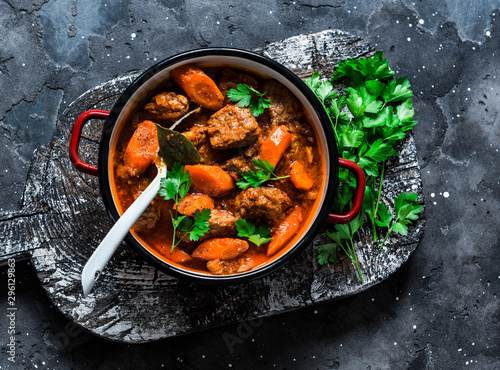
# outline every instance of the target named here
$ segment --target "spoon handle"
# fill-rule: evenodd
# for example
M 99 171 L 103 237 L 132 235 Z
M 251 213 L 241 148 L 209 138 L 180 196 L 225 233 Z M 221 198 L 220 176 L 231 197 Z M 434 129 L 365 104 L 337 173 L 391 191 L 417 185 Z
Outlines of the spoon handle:
M 88 295 L 92 289 L 98 277 L 130 229 L 155 197 L 160 187 L 160 179 L 166 176 L 166 166 L 158 166 L 158 174 L 144 191 L 122 215 L 110 230 L 106 236 L 101 242 L 85 265 L 82 274 L 82 283 L 84 298 Z

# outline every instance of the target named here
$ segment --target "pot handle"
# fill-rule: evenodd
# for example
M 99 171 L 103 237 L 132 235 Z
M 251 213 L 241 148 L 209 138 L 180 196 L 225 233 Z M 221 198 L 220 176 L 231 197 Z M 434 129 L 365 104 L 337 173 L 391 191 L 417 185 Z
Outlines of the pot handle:
M 73 128 L 70 140 L 69 147 L 69 153 L 70 159 L 76 169 L 81 172 L 95 176 L 98 176 L 98 170 L 96 166 L 88 164 L 79 159 L 78 150 L 81 137 L 81 134 L 84 124 L 90 120 L 97 118 L 104 119 L 108 118 L 110 112 L 108 111 L 94 109 L 86 111 L 80 115 L 77 119 Z
M 347 214 L 343 215 L 329 214 L 327 219 L 327 223 L 342 224 L 346 224 L 350 222 L 356 218 L 359 214 L 362 207 L 365 190 L 366 181 L 364 172 L 361 167 L 352 161 L 341 158 L 339 158 L 339 166 L 354 172 L 357 178 L 357 184 L 352 208 Z

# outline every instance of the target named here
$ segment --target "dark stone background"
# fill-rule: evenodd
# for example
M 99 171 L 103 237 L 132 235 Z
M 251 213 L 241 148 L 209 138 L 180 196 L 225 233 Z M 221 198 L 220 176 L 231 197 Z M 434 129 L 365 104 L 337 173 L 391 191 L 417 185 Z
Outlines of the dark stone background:
M 383 52 L 398 75 L 407 75 L 414 89 L 415 118 L 420 122 L 413 131 L 419 153 L 426 203 L 427 228 L 420 246 L 406 265 L 386 281 L 356 296 L 248 323 L 241 323 L 147 344 L 131 345 L 110 342 L 82 331 L 62 316 L 47 298 L 28 260 L 16 262 L 18 318 L 16 325 L 18 342 L 16 364 L 9 366 L 7 359 L 7 319 L 0 319 L 0 368 L 79 369 L 158 369 L 162 368 L 253 369 L 500 369 L 500 313 L 498 295 L 500 284 L 500 250 L 499 239 L 500 187 L 498 166 L 500 137 L 500 39 L 498 23 L 500 4 L 493 0 L 469 1 L 446 1 L 394 0 L 381 1 L 309 0 L 253 2 L 249 1 L 163 0 L 0 0 L 0 189 L 0 212 L 3 218 L 19 208 L 33 151 L 50 141 L 58 115 L 78 96 L 93 86 L 129 71 L 143 69 L 178 52 L 205 46 L 229 46 L 252 49 L 299 34 L 315 33 L 329 28 L 342 29 L 362 37 Z M 1 307 L 7 307 L 6 265 L 1 269 Z

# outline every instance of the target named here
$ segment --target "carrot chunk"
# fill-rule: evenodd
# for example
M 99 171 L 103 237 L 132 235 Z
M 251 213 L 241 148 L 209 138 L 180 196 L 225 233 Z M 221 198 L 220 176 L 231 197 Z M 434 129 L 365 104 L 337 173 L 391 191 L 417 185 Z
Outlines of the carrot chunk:
M 311 189 L 314 185 L 313 181 L 309 175 L 305 166 L 301 162 L 297 161 L 292 164 L 290 172 L 290 178 L 292 182 L 297 189 L 307 191 Z
M 196 210 L 200 210 L 200 212 L 203 208 L 214 209 L 214 203 L 213 199 L 206 195 L 202 194 L 189 194 L 182 199 L 179 203 L 177 208 L 179 213 L 190 216 L 194 214 Z
M 223 105 L 224 98 L 214 81 L 199 68 L 191 63 L 172 69 L 172 78 L 177 85 L 182 88 L 191 100 L 203 107 L 212 110 L 219 110 Z
M 139 175 L 144 172 L 153 161 L 157 155 L 159 148 L 157 137 L 157 131 L 154 122 L 147 120 L 139 124 L 132 136 L 126 148 L 124 155 L 124 166 L 126 170 L 130 175 L 135 176 Z
M 219 197 L 234 189 L 235 185 L 231 176 L 221 168 L 217 166 L 207 165 L 186 165 L 185 170 L 190 172 L 192 185 L 195 190 L 213 197 Z
M 236 257 L 244 252 L 249 248 L 249 244 L 245 240 L 230 238 L 214 238 L 206 241 L 201 244 L 193 251 L 192 256 L 204 260 L 213 260 L 217 259 L 222 260 L 228 260 Z
M 193 259 L 192 258 L 192 257 L 179 248 L 174 248 L 174 250 L 170 253 L 169 253 L 167 257 L 172 261 L 178 263 L 186 262 Z
M 282 125 L 276 127 L 272 130 L 267 138 L 263 141 L 259 150 L 259 157 L 264 160 L 267 160 L 271 165 L 276 166 L 279 161 L 287 149 L 290 145 L 292 136 L 288 131 L 287 127 Z
M 286 243 L 293 237 L 298 230 L 302 219 L 302 209 L 297 206 L 293 212 L 289 215 L 278 225 L 277 229 L 274 233 L 271 241 L 268 246 L 267 251 L 267 256 L 271 256 L 283 248 Z

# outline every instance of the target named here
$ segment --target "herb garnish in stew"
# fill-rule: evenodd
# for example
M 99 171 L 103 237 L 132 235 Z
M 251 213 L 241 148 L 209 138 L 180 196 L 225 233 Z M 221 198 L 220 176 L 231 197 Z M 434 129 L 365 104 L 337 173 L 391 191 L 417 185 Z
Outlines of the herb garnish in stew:
M 238 107 L 250 107 L 250 110 L 253 116 L 256 117 L 263 113 L 265 108 L 269 108 L 272 102 L 268 99 L 264 98 L 265 93 L 260 93 L 255 89 L 245 84 L 238 84 L 236 89 L 231 89 L 227 92 L 227 96 L 234 102 L 238 102 Z
M 187 234 L 191 241 L 196 241 L 209 230 L 209 225 L 208 221 L 211 215 L 211 210 L 208 208 L 196 209 L 192 218 L 186 214 L 185 209 L 181 209 L 184 214 L 179 217 L 179 204 L 186 197 L 191 185 L 191 177 L 188 170 L 186 173 L 183 166 L 176 162 L 168 173 L 166 178 L 161 179 L 160 189 L 157 193 L 166 200 L 174 199 L 175 205 L 175 210 L 170 210 L 171 217 L 173 228 L 172 246 L 171 251 L 181 242 Z M 183 235 L 176 242 L 176 234 L 177 230 Z
M 290 177 L 290 175 L 280 177 L 274 174 L 274 166 L 270 164 L 267 160 L 256 159 L 253 162 L 254 167 L 259 171 L 255 172 L 251 170 L 241 172 L 241 179 L 235 184 L 239 187 L 244 190 L 250 187 L 257 187 L 261 185 L 267 181 L 274 180 L 279 180 Z

